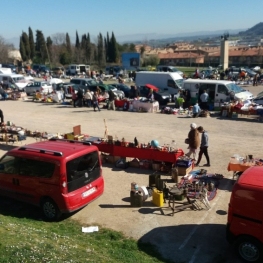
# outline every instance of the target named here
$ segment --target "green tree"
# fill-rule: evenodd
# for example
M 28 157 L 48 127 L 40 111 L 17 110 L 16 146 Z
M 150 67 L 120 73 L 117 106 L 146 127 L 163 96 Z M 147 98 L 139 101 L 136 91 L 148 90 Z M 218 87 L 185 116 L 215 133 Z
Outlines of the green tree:
M 158 65 L 160 60 L 158 56 L 156 55 L 151 55 L 149 56 L 144 58 L 143 61 L 143 66 L 156 66 Z
M 67 32 L 66 35 L 66 51 L 64 51 L 68 53 L 67 58 L 71 61 L 67 64 L 69 64 L 71 63 L 72 55 L 72 48 L 70 38 Z
M 75 46 L 77 49 L 80 48 L 80 43 L 78 33 L 76 30 L 76 41 Z
M 30 26 L 28 30 L 29 32 L 29 37 L 30 53 L 30 58 L 32 61 L 35 55 L 35 46 L 33 32 Z
M 112 35 L 110 40 L 109 55 L 109 62 L 116 63 L 119 61 L 119 55 L 118 48 L 114 33 L 112 31 Z
M 19 47 L 20 53 L 23 61 L 26 61 L 27 59 L 25 48 L 24 43 L 22 39 L 22 35 L 20 38 L 20 42 Z
M 46 45 L 47 49 L 47 53 L 50 66 L 49 64 L 50 68 L 51 66 L 51 58 L 50 54 L 52 54 L 52 45 L 53 43 L 50 37 L 47 37 Z
M 85 55 L 87 59 L 87 61 L 90 65 L 93 58 L 92 46 L 90 40 L 90 36 L 88 32 L 86 42 Z
M 98 37 L 97 52 L 97 58 L 98 64 L 100 67 L 105 64 L 104 48 L 103 43 L 103 38 L 101 33 L 99 33 Z
M 42 31 L 38 30 L 36 30 L 36 43 L 35 47 L 36 53 L 36 62 L 43 63 L 45 64 L 45 62 L 48 57 L 47 53 L 47 49 L 45 39 L 43 34 Z
M 30 53 L 30 47 L 28 35 L 24 32 L 22 32 L 22 40 L 24 45 L 25 53 L 25 60 L 31 59 L 30 58 L 31 56 L 30 55 L 31 51 Z
M 63 65 L 67 65 L 71 63 L 71 57 L 66 47 L 62 49 L 60 54 L 59 55 L 59 62 Z

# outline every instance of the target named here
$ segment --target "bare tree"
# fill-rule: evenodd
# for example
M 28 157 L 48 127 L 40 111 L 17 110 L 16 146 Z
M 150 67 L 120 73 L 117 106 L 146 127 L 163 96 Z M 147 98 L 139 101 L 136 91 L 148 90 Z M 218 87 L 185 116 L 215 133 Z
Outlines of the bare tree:
M 64 33 L 55 33 L 57 34 L 53 34 L 51 37 L 52 41 L 54 45 L 61 45 L 66 43 L 66 34 Z
M 14 49 L 14 46 L 11 44 L 6 43 L 3 37 L 1 35 L 0 38 L 0 61 L 3 63 L 12 62 L 12 60 L 13 59 L 9 58 L 8 53 L 9 51 Z

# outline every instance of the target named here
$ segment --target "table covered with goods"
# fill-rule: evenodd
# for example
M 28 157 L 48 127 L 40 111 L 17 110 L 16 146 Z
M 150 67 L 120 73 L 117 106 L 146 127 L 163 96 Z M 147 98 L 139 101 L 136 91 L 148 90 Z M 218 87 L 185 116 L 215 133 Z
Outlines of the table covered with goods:
M 228 103 L 222 104 L 221 109 L 220 115 L 224 117 L 228 117 L 233 118 L 238 116 L 238 114 L 241 115 L 257 115 L 262 116 L 263 114 L 263 109 L 262 105 L 258 105 L 249 101 L 243 101 L 245 102 L 240 101 L 238 102 Z
M 263 166 L 263 159 L 259 158 L 253 158 L 253 155 L 249 155 L 244 157 L 242 157 L 237 154 L 236 154 L 230 158 L 227 169 L 229 171 L 233 171 L 233 179 L 236 177 L 240 176 L 244 171 L 253 166 Z
M 115 101 L 115 105 L 118 109 L 123 110 L 133 111 L 138 112 L 147 112 L 154 113 L 159 111 L 159 102 L 157 101 L 152 101 L 142 98 L 140 99 L 116 99 Z

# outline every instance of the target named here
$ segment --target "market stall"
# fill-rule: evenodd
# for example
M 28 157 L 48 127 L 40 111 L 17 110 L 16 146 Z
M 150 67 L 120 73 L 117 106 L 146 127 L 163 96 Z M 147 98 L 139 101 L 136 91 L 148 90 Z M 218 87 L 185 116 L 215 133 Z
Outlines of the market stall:
M 229 117 L 231 118 L 238 115 L 235 114 L 246 115 L 258 115 L 262 116 L 263 114 L 263 108 L 261 105 L 257 105 L 250 102 L 251 101 L 245 102 L 240 102 L 242 101 L 235 103 L 223 104 L 221 107 L 220 115 L 224 117 Z
M 145 112 L 149 112 L 153 113 L 154 112 L 158 112 L 159 110 L 159 103 L 158 101 L 154 101 L 138 100 L 134 100 L 132 101 L 131 102 L 131 106 L 132 104 L 133 111 Z
M 131 143 L 126 143 L 127 146 L 118 145 L 111 143 L 106 142 L 97 137 L 88 137 L 84 139 L 86 142 L 90 142 L 98 147 L 99 151 L 106 153 L 107 153 L 113 156 L 126 157 L 131 157 L 141 159 L 145 159 L 155 161 L 174 163 L 176 162 L 177 158 L 184 155 L 184 153 L 182 149 L 172 150 L 174 151 L 169 151 L 166 149 L 162 148 L 161 150 L 156 148 L 148 147 L 136 147 Z
M 251 155 L 247 157 L 243 157 L 237 156 L 231 157 L 230 161 L 228 164 L 227 170 L 229 171 L 233 171 L 233 180 L 236 176 L 237 177 L 243 172 L 249 168 L 253 166 L 263 166 L 263 160 L 259 158 L 253 158 L 253 156 Z

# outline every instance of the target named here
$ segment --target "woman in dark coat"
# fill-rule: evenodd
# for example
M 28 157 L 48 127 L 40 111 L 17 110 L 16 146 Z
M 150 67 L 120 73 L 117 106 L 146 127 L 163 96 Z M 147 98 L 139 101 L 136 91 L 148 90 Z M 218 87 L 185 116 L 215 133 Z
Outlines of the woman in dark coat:
M 197 125 L 194 123 L 193 122 L 190 126 L 190 130 L 188 134 L 189 146 L 189 148 L 188 146 L 189 152 L 185 155 L 189 157 L 190 157 L 192 153 L 193 155 L 194 160 L 196 155 L 197 150 L 200 145 L 200 140 L 199 133 L 197 129 Z

